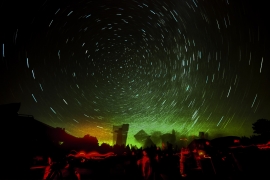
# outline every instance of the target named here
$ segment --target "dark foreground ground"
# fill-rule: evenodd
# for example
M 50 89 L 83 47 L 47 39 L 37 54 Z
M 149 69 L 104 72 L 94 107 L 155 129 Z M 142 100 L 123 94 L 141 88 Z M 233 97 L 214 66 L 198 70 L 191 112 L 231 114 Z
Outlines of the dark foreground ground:
M 261 150 L 255 149 L 251 150 L 239 149 L 232 151 L 234 160 L 234 163 L 221 163 L 209 158 L 201 161 L 202 168 L 200 169 L 195 168 L 186 163 L 185 167 L 186 177 L 182 177 L 180 173 L 179 156 L 165 157 L 161 159 L 160 166 L 156 170 L 155 176 L 151 178 L 157 180 L 162 179 L 166 180 L 187 179 L 219 179 L 223 180 L 256 179 L 269 179 L 270 167 L 270 150 Z M 129 156 L 123 157 L 118 156 L 103 160 L 99 160 L 89 161 L 77 166 L 77 170 L 81 176 L 81 180 L 96 180 L 100 179 L 121 180 L 140 180 L 140 171 L 135 162 Z M 31 169 L 29 173 L 29 180 L 42 180 L 44 172 L 44 168 L 37 168 L 35 169 Z M 63 179 L 70 179 L 69 173 L 65 168 L 61 169 L 63 175 Z

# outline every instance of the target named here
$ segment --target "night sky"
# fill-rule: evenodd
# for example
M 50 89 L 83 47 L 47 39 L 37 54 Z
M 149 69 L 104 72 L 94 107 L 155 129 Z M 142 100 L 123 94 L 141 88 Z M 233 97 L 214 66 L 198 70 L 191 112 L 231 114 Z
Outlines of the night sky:
M 35 119 L 52 126 L 65 128 L 68 133 L 78 137 L 89 134 L 98 138 L 99 142 L 112 143 L 112 126 L 129 122 L 130 128 L 128 142 L 134 142 L 134 134 L 143 129 L 150 134 L 155 131 L 167 133 L 174 129 L 180 134 L 198 135 L 199 131 L 207 132 L 211 135 L 227 135 L 250 136 L 252 132 L 252 124 L 261 118 L 270 119 L 270 68 L 269 24 L 267 4 L 262 1 L 240 0 L 128 0 L 80 0 L 72 0 L 20 1 L 2 0 L 0 5 L 1 21 L 1 51 L 0 104 L 22 102 L 19 113 L 33 115 Z

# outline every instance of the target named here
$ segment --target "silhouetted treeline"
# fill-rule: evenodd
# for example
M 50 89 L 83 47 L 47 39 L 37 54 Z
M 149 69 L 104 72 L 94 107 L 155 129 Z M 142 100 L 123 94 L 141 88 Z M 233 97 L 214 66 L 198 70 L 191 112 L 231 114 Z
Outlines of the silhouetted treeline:
M 260 144 L 264 144 L 270 141 L 270 121 L 266 119 L 258 119 L 254 124 L 253 122 L 252 127 L 254 135 L 247 137 L 245 136 L 241 138 L 241 143 L 244 145 Z

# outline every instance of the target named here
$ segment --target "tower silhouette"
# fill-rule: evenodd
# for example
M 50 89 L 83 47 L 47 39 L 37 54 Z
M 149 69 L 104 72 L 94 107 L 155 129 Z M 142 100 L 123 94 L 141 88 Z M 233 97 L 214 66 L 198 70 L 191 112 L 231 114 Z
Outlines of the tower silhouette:
M 124 145 L 125 147 L 126 143 L 128 134 L 129 127 L 129 124 L 124 124 L 121 126 L 113 126 L 113 145 L 117 144 L 118 145 Z

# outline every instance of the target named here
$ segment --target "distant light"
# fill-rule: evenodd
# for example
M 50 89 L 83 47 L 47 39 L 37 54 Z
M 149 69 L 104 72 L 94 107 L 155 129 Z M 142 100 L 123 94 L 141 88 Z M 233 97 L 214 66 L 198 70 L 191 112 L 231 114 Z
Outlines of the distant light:
M 73 11 L 69 11 L 71 12 L 66 16 L 68 16 L 73 13 Z
M 32 96 L 35 101 L 36 103 L 37 101 L 34 95 L 32 93 Z
M 34 69 L 33 71 L 32 69 L 32 73 L 34 80 L 35 78 Z
M 43 91 L 42 85 L 39 83 L 41 90 Z
M 52 19 L 49 25 L 49 27 L 50 27 L 53 21 Z
M 260 73 L 261 73 L 263 62 L 263 56 L 261 62 Z
M 52 107 L 50 107 L 50 108 L 55 115 L 56 113 Z
M 3 55 L 1 56 L 5 57 L 4 50 L 4 43 L 2 47 L 3 49 Z
M 29 65 L 28 58 L 26 58 L 26 62 L 28 69 L 29 67 Z
M 60 141 L 59 140 L 59 145 L 61 145 L 65 142 Z
M 63 100 L 65 103 L 65 104 L 69 105 L 68 104 L 64 98 Z
M 56 11 L 55 15 L 56 14 L 59 12 L 60 8 Z

